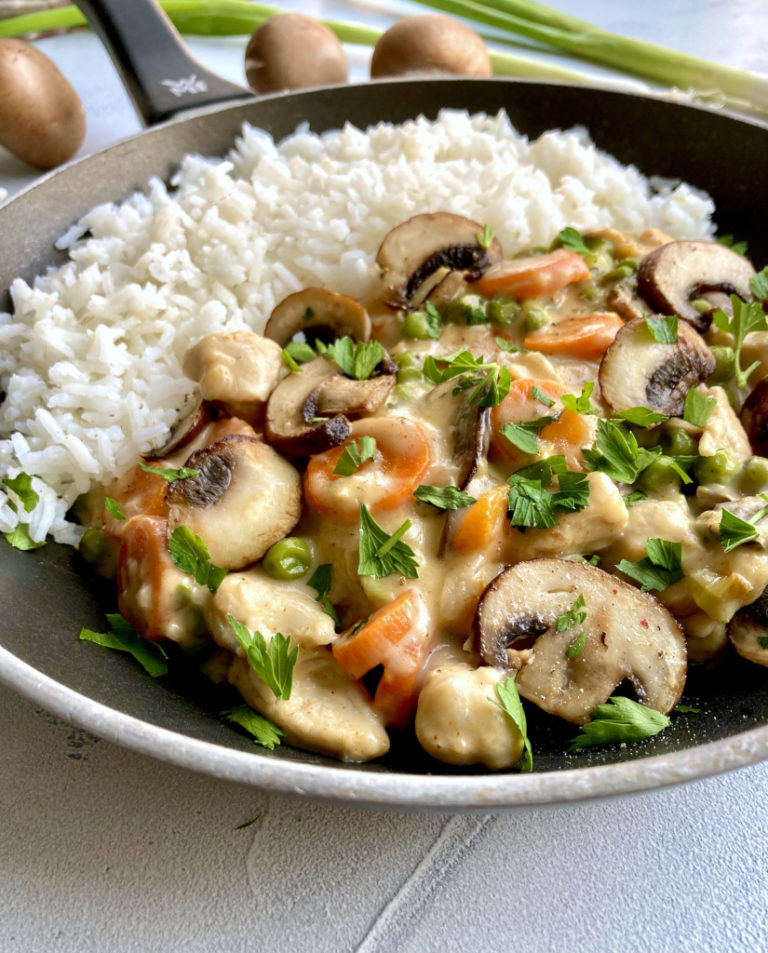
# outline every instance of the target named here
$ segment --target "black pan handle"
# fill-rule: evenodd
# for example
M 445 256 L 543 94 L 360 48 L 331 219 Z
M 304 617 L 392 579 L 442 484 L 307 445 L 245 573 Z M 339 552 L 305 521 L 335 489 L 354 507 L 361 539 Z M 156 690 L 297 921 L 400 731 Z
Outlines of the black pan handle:
M 153 0 L 74 0 L 106 47 L 136 108 L 147 126 L 159 123 L 184 110 L 227 101 L 248 98 L 254 95 L 250 90 L 227 81 L 210 72 L 196 60 L 181 39 L 167 16 Z

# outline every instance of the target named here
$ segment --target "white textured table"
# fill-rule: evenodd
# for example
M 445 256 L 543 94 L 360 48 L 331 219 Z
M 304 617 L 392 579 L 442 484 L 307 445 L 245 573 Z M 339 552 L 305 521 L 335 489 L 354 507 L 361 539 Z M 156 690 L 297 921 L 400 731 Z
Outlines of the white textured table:
M 406 814 L 322 806 L 197 776 L 120 749 L 64 723 L 0 688 L 0 952 L 5 953 L 199 953 L 248 950 L 298 953 L 507 951 L 589 953 L 766 953 L 768 938 L 768 763 L 682 788 L 597 803 L 474 817 Z M 764 0 L 723 0 L 694 5 L 681 0 L 651 0 L 635 5 L 577 0 L 562 5 L 573 13 L 614 28 L 731 64 L 766 70 L 766 5 Z M 89 130 L 83 154 L 140 129 L 106 56 L 89 34 L 41 41 L 80 92 L 88 112 Z M 307 0 L 281 6 L 385 27 L 398 13 L 422 10 L 406 3 L 386 4 L 387 15 L 376 14 L 374 2 L 331 3 Z M 243 40 L 191 41 L 192 48 L 212 69 L 241 82 Z M 14 190 L 32 179 L 27 168 L 0 153 L 0 185 Z M 353 77 L 365 78 L 369 51 L 352 49 Z

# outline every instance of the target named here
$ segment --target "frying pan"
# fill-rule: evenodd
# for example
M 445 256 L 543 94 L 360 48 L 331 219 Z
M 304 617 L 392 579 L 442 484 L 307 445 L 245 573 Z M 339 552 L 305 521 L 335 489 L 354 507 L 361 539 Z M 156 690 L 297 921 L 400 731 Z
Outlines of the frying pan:
M 267 789 L 327 800 L 434 810 L 483 810 L 568 801 L 650 789 L 737 768 L 768 757 L 768 681 L 765 670 L 733 658 L 724 666 L 691 670 L 685 700 L 701 714 L 675 717 L 671 728 L 642 744 L 564 755 L 573 730 L 531 710 L 529 716 L 536 744 L 534 773 L 491 774 L 429 762 L 409 734 L 397 739 L 392 756 L 370 765 L 343 765 L 284 745 L 273 752 L 260 749 L 217 716 L 230 702 L 184 666 L 158 681 L 150 678 L 129 658 L 77 640 L 80 627 L 104 628 L 103 612 L 114 610 L 113 590 L 89 576 L 74 550 L 51 543 L 30 553 L 0 545 L 0 681 L 67 720 L 118 744 L 191 769 Z M 586 125 L 596 145 L 649 175 L 685 179 L 714 196 L 719 229 L 747 240 L 756 265 L 768 260 L 768 237 L 764 225 L 768 196 L 768 126 L 656 98 L 593 88 L 509 80 L 406 80 L 330 88 L 260 98 L 207 73 L 179 43 L 167 21 L 148 0 L 84 2 L 79 3 L 113 54 L 140 113 L 154 128 L 45 177 L 0 209 L 0 290 L 19 275 L 28 279 L 63 260 L 52 244 L 72 223 L 97 203 L 122 200 L 153 176 L 169 178 L 187 152 L 224 155 L 245 121 L 265 129 L 279 140 L 306 119 L 316 133 L 350 122 L 361 127 L 380 121 L 401 122 L 421 114 L 434 118 L 442 107 L 494 113 L 504 108 L 518 129 L 534 138 L 547 129 Z M 173 93 L 173 81 L 190 79 L 183 97 Z

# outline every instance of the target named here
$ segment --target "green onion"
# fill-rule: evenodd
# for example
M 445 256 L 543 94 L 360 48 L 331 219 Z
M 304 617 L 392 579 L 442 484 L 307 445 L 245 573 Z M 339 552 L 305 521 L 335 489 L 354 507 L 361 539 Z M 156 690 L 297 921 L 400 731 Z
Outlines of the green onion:
M 617 69 L 620 73 L 636 75 L 661 85 L 690 91 L 702 100 L 765 117 L 768 113 L 768 77 L 738 68 L 720 64 L 631 37 L 616 34 L 532 0 L 416 0 L 431 9 L 494 28 L 494 34 L 482 34 L 486 40 L 539 49 L 554 48 L 581 59 Z M 161 5 L 181 34 L 219 36 L 248 34 L 280 9 L 247 0 L 161 0 Z M 595 78 L 561 66 L 501 52 L 489 51 L 495 75 L 582 83 L 596 82 Z M 72 5 L 0 20 L 0 38 L 87 25 L 84 16 Z M 383 31 L 353 23 L 323 20 L 342 42 L 373 47 Z M 522 36 L 535 44 L 519 41 Z

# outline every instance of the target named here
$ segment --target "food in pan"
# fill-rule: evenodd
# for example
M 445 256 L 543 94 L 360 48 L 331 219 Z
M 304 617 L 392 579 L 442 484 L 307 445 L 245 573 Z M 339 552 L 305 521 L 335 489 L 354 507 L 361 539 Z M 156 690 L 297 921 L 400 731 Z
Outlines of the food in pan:
M 374 187 L 376 206 L 341 219 L 308 205 L 290 209 L 278 203 L 294 168 L 346 189 L 332 200 L 354 207 L 338 163 L 339 139 L 288 144 L 271 177 L 258 176 L 259 202 L 305 229 L 281 253 L 297 272 L 273 265 L 282 294 L 253 280 L 267 255 L 267 242 L 242 245 L 244 216 L 255 214 L 255 194 L 224 165 L 193 164 L 194 183 L 173 203 L 159 186 L 106 219 L 95 214 L 83 224 L 102 233 L 73 245 L 73 265 L 16 295 L 53 324 L 64 293 L 97 327 L 37 344 L 45 351 L 86 344 L 90 362 L 121 361 L 140 449 L 110 443 L 98 415 L 125 412 L 106 385 L 79 443 L 57 433 L 51 409 L 33 413 L 61 453 L 83 458 L 60 482 L 58 509 L 48 526 L 64 540 L 79 537 L 61 506 L 92 490 L 77 509 L 88 526 L 80 550 L 117 576 L 120 615 L 113 617 L 112 642 L 133 637 L 215 648 L 205 664 L 210 676 L 229 679 L 247 704 L 232 714 L 272 745 L 277 738 L 350 761 L 380 757 L 390 744 L 388 730 L 414 726 L 424 750 L 442 761 L 499 768 L 531 763 L 521 698 L 582 728 L 579 743 L 641 737 L 660 729 L 683 693 L 687 663 L 713 658 L 731 641 L 744 656 L 761 662 L 761 595 L 767 580 L 764 446 L 765 404 L 757 380 L 765 376 L 764 274 L 710 236 L 707 200 L 680 186 L 652 194 L 647 182 L 596 153 L 576 134 L 523 143 L 499 120 L 450 115 L 428 129 L 374 131 L 368 140 L 346 131 L 348 152 L 379 148 L 381 175 L 398 167 L 400 200 Z M 72 361 L 54 359 L 47 371 L 66 415 L 78 403 Z M 34 545 L 41 480 L 27 480 L 38 502 L 19 524 Z M 22 516 L 23 473 L 9 469 L 9 501 Z M 13 453 L 44 456 L 19 429 L 9 440 Z M 164 371 L 151 379 L 129 357 L 140 348 Z M 391 160 L 392 135 L 427 159 Z M 256 136 L 240 150 L 254 154 L 274 148 Z M 549 171 L 524 166 L 538 146 Z M 366 241 L 348 245 L 351 224 L 366 231 Z M 105 287 L 104 254 L 118 254 Z M 627 683 L 643 706 L 615 693 Z M 110 341 L 106 314 L 120 313 Z M 130 230 L 144 216 L 141 241 Z M 100 471 L 97 451 L 113 457 Z M 18 318 L 2 330 L 19 335 Z M 25 360 L 39 359 L 27 340 Z

